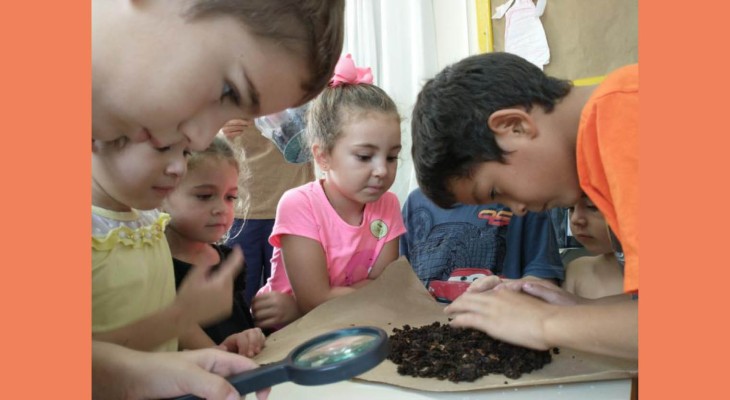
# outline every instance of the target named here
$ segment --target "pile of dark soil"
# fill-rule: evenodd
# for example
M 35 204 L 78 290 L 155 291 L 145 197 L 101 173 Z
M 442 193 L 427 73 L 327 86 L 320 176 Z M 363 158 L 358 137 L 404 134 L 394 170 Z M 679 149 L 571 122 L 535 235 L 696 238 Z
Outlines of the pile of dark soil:
M 389 339 L 391 349 L 388 358 L 398 365 L 398 374 L 419 377 L 430 377 L 457 382 L 465 381 L 470 382 L 489 374 L 502 374 L 511 379 L 518 379 L 521 375 L 541 368 L 552 361 L 551 351 L 537 351 L 499 341 L 478 330 L 455 328 L 435 322 L 415 329 L 405 324 L 402 329 L 395 328 Z

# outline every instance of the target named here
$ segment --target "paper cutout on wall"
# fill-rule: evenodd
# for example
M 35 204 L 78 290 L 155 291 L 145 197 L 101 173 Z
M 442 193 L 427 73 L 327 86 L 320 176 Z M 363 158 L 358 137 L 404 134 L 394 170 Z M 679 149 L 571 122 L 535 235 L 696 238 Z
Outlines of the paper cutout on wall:
M 505 51 L 525 58 L 542 69 L 550 60 L 550 52 L 544 28 L 540 20 L 545 9 L 547 0 L 537 0 L 537 5 L 531 0 L 509 0 L 497 8 L 492 18 L 496 20 L 506 16 L 505 33 Z

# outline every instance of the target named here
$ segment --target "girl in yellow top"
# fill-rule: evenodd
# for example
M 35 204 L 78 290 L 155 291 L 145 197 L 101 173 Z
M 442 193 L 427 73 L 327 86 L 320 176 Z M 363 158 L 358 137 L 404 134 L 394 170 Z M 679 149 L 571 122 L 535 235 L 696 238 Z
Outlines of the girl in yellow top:
M 166 196 L 175 188 L 186 171 L 187 139 L 164 147 L 155 147 L 152 141 L 132 142 L 124 137 L 112 142 L 92 141 L 92 332 L 94 339 L 112 342 L 140 350 L 178 350 L 177 338 L 200 329 L 199 324 L 219 319 L 230 313 L 232 290 L 232 275 L 240 269 L 242 255 L 236 250 L 214 275 L 203 266 L 193 269 L 176 296 L 171 254 L 163 232 L 170 216 L 155 210 Z

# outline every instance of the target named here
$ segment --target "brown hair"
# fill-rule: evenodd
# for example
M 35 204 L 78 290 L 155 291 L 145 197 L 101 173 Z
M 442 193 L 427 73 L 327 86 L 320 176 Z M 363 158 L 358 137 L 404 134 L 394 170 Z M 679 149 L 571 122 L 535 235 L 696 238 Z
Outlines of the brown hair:
M 533 106 L 538 106 L 548 113 L 572 90 L 572 82 L 548 76 L 538 67 L 521 57 L 510 53 L 494 52 L 471 56 L 445 68 L 423 86 L 414 106 L 411 119 L 412 157 L 418 183 L 424 194 L 441 208 L 450 208 L 456 201 L 449 184 L 455 178 L 471 177 L 475 167 L 484 162 L 493 161 L 504 163 L 506 151 L 499 147 L 494 133 L 486 122 L 495 111 L 521 105 L 528 113 Z
M 332 75 L 342 49 L 344 32 L 344 0 L 197 0 L 185 13 L 193 19 L 212 16 L 229 15 L 240 20 L 251 33 L 260 37 L 276 40 L 292 51 L 297 51 L 308 60 L 311 78 L 301 86 L 305 93 L 300 105 L 312 99 L 325 87 Z
M 393 115 L 395 119 L 400 120 L 397 108 L 392 99 L 379 87 L 369 84 L 357 84 L 353 85 L 346 84 L 336 87 L 327 87 L 310 105 L 307 115 L 307 126 L 306 133 L 309 144 L 318 143 L 326 153 L 330 153 L 342 131 L 342 126 L 353 119 L 369 112 L 379 112 Z

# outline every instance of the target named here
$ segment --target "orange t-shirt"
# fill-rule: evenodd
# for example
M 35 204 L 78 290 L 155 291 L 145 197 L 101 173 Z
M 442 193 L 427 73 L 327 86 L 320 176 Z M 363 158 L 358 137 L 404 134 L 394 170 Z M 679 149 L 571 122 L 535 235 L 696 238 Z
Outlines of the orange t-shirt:
M 638 65 L 631 65 L 619 69 L 611 73 L 595 90 L 582 110 L 577 139 L 577 167 L 581 188 L 600 210 L 621 243 L 625 255 L 624 292 L 637 292 L 639 287 L 638 273 L 639 267 L 639 193 L 638 158 L 639 120 L 638 116 L 639 94 Z

